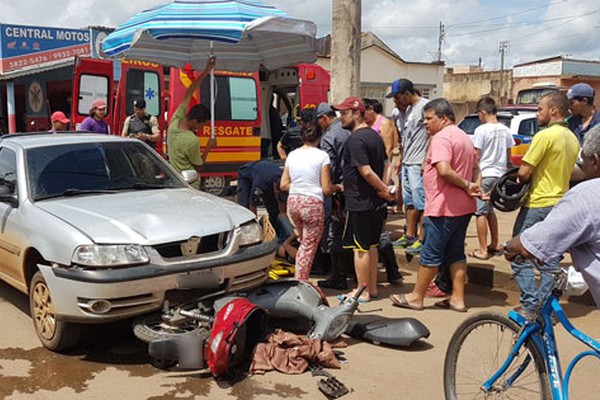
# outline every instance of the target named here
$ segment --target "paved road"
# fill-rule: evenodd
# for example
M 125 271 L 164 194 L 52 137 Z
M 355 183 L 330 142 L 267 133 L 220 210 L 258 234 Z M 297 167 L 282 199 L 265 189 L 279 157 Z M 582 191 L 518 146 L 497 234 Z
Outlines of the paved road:
M 3 318 L 0 334 L 0 399 L 22 399 L 187 399 L 205 398 L 226 399 L 278 399 L 289 398 L 312 399 L 326 398 L 318 392 L 315 379 L 308 375 L 288 376 L 277 373 L 249 377 L 237 383 L 217 382 L 202 371 L 167 372 L 159 371 L 148 364 L 144 346 L 132 336 L 126 323 L 94 328 L 86 342 L 68 355 L 58 355 L 41 348 L 34 333 L 25 296 L 4 284 L 0 284 L 0 314 Z M 392 308 L 386 296 L 393 292 L 409 292 L 414 281 L 414 273 L 408 273 L 404 287 L 381 287 L 382 298 L 367 305 L 361 305 L 361 309 L 392 318 L 409 316 L 419 318 L 431 331 L 431 336 L 409 349 L 395 349 L 349 340 L 345 353 L 348 362 L 334 374 L 353 391 L 345 399 L 442 399 L 442 365 L 447 344 L 454 329 L 469 315 L 484 310 L 492 310 L 504 313 L 517 304 L 516 292 L 473 285 L 469 286 L 468 301 L 470 309 L 467 315 L 445 310 L 430 308 L 420 312 Z M 572 399 L 596 399 L 600 390 L 600 361 L 592 360 L 577 368 L 574 379 L 579 389 L 572 395 Z M 594 307 L 578 304 L 567 304 L 566 309 L 574 324 L 600 338 L 600 313 Z M 569 341 L 562 331 L 558 334 L 561 353 L 571 356 L 580 347 Z

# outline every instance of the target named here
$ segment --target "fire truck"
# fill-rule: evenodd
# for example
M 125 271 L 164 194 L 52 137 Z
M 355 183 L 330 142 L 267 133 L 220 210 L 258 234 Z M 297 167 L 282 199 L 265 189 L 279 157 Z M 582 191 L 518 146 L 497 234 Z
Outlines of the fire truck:
M 215 135 L 217 139 L 217 147 L 211 150 L 201 176 L 203 189 L 217 195 L 227 194 L 232 181 L 236 181 L 238 168 L 245 163 L 273 156 L 270 145 L 272 134 L 269 118 L 270 108 L 274 107 L 284 129 L 293 125 L 302 109 L 316 107 L 320 102 L 327 101 L 330 84 L 330 74 L 317 64 L 302 64 L 270 72 L 261 71 L 241 72 L 215 71 Z M 184 68 L 170 68 L 166 74 L 162 65 L 141 61 L 121 60 L 120 80 L 115 85 L 113 61 L 81 58 L 76 60 L 73 82 L 72 121 L 76 128 L 88 114 L 93 100 L 99 98 L 107 99 L 107 118 L 113 134 L 120 134 L 125 118 L 133 113 L 133 100 L 143 97 L 146 101 L 146 110 L 149 114 L 157 116 L 161 133 L 161 140 L 156 145 L 156 150 L 167 157 L 166 137 L 167 123 L 182 99 L 185 91 L 194 80 L 197 72 Z M 210 105 L 210 79 L 206 78 L 192 102 Z M 210 138 L 210 124 L 206 124 L 197 134 L 200 147 L 204 147 Z

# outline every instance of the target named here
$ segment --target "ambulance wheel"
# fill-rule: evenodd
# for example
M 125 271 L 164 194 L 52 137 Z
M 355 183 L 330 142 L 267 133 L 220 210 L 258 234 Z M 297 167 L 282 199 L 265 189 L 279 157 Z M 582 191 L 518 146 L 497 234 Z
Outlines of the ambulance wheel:
M 228 195 L 230 182 L 230 178 L 223 176 L 208 176 L 202 178 L 201 183 L 201 190 L 216 196 L 224 196 Z

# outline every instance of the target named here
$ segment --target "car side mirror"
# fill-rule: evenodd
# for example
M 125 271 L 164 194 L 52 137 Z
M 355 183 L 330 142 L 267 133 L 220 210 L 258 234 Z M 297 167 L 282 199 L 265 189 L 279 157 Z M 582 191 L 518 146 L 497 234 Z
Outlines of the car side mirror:
M 181 172 L 181 174 L 184 180 L 189 184 L 191 184 L 197 181 L 198 179 L 198 175 L 197 171 L 193 170 L 185 170 Z

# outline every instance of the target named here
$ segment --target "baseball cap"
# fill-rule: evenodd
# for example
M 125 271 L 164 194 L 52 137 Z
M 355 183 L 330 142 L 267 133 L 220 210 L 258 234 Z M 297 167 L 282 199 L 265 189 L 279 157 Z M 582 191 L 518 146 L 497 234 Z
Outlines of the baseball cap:
M 70 121 L 63 112 L 59 111 L 55 111 L 51 116 L 51 122 L 55 122 L 58 121 L 64 124 L 68 124 Z
M 588 84 L 584 83 L 579 83 L 572 86 L 567 92 L 567 96 L 569 100 L 580 97 L 584 97 L 593 98 L 595 94 L 595 90 Z
M 105 100 L 101 99 L 95 99 L 92 104 L 92 109 L 95 109 L 106 108 L 106 104 Z
M 146 103 L 144 99 L 135 99 L 133 105 L 134 103 L 134 107 L 139 108 L 141 109 L 146 107 Z
M 323 102 L 319 103 L 316 109 L 315 118 L 319 118 L 324 115 L 333 111 L 332 107 L 327 103 Z
M 397 79 L 399 80 L 395 80 L 392 84 L 391 92 L 386 95 L 386 98 L 391 98 L 395 96 L 397 94 L 402 94 L 408 91 L 413 92 L 414 92 L 414 89 L 413 84 L 410 80 L 406 79 Z
M 332 108 L 335 110 L 346 110 L 348 109 L 353 110 L 357 110 L 363 112 L 365 112 L 365 107 L 363 102 L 361 98 L 357 97 L 348 97 L 341 103 L 337 105 L 333 105 Z

